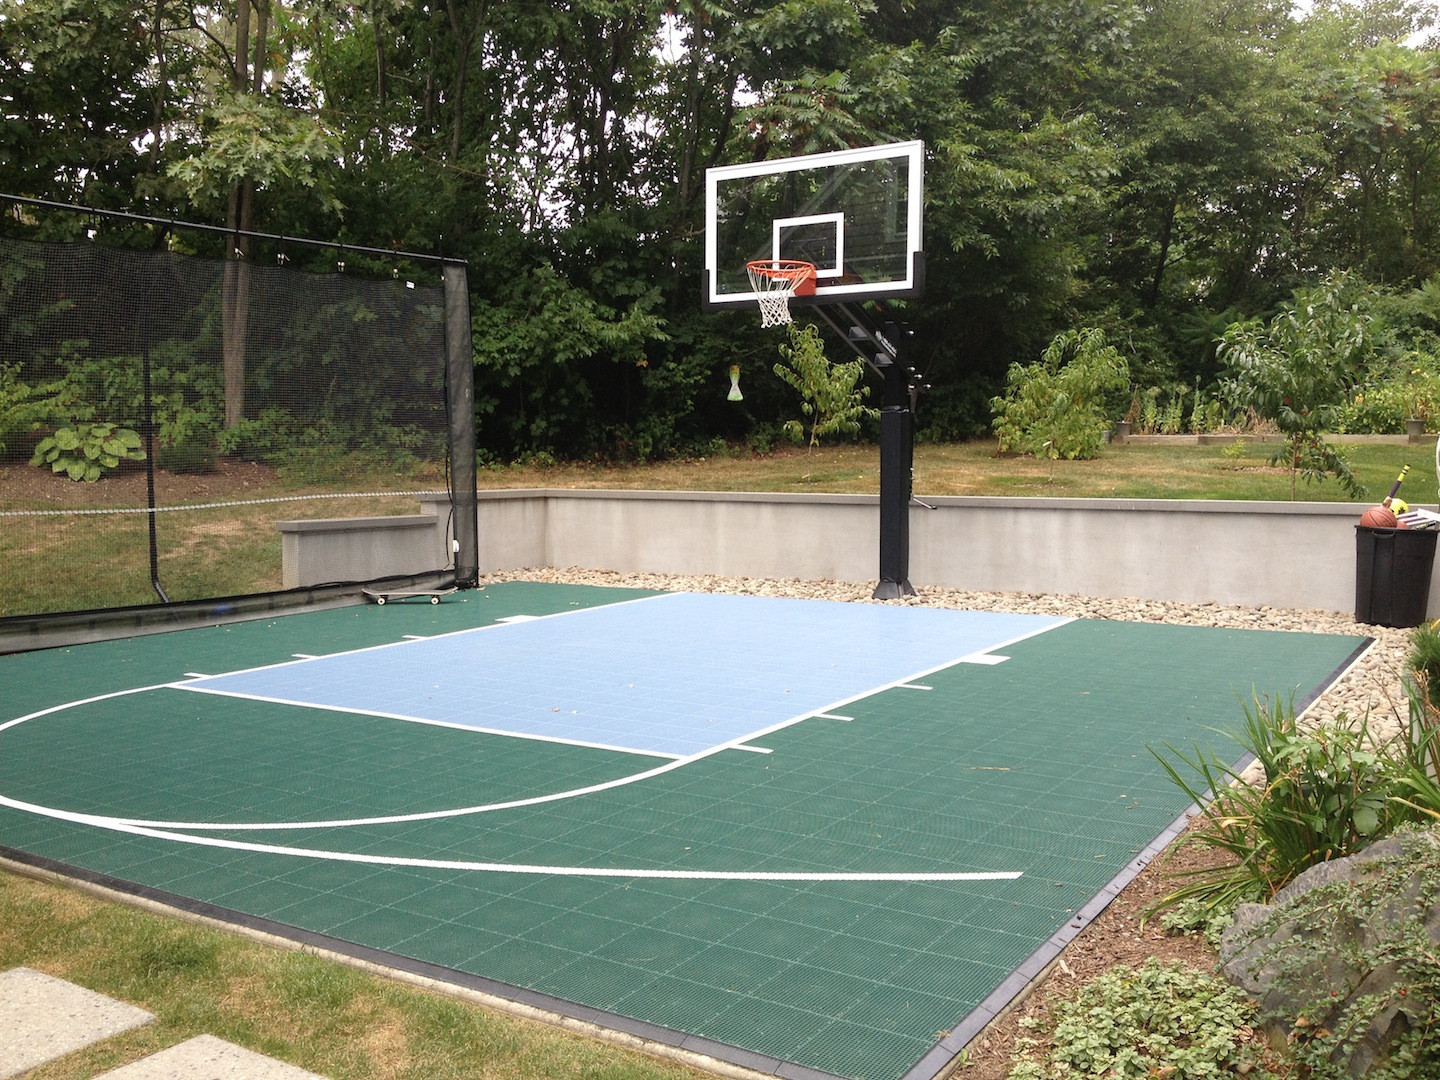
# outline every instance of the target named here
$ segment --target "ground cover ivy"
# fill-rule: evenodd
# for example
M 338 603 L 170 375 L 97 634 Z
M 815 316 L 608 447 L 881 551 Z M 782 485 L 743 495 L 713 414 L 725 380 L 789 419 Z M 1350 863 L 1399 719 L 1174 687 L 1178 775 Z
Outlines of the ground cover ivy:
M 1159 1076 L 1171 1080 L 1213 1080 L 1242 1074 L 1258 1080 L 1273 1078 L 1266 1063 L 1266 1051 L 1255 1035 L 1257 1007 L 1243 992 L 1214 976 L 1184 965 L 1151 959 L 1136 969 L 1124 965 L 1112 968 L 1057 1005 L 1048 1049 L 1040 1053 L 1036 1039 L 1020 1040 L 1020 1059 L 1009 1073 L 1009 1080 L 1061 1080 L 1072 1077 L 1105 1077 L 1111 1080 L 1140 1080 Z

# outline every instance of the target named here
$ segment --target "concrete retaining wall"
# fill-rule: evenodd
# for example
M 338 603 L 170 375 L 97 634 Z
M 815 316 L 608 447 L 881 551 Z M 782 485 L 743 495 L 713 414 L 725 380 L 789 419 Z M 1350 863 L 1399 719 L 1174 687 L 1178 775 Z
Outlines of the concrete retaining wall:
M 921 592 L 926 586 L 1271 606 L 1355 612 L 1356 506 L 1312 503 L 942 497 L 911 509 L 911 582 Z M 479 493 L 480 570 L 484 572 L 539 566 L 874 582 L 878 575 L 878 501 L 874 496 L 731 494 L 544 489 Z M 444 551 L 445 498 L 426 496 L 422 515 L 284 524 L 286 586 L 414 572 L 431 552 Z M 1432 577 L 1429 612 L 1440 612 L 1437 575 Z
M 286 521 L 276 523 L 282 535 L 282 585 L 288 589 L 344 581 L 360 581 L 393 576 L 410 576 L 434 569 L 443 570 L 448 564 L 446 515 L 436 515 L 437 504 L 429 503 L 425 513 L 414 515 Z

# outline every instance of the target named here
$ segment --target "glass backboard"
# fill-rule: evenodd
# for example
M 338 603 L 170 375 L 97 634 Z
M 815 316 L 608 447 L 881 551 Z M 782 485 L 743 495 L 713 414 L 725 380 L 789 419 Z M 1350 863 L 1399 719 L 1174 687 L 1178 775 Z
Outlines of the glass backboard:
M 796 303 L 917 297 L 923 287 L 922 229 L 923 177 L 923 142 L 915 141 L 707 169 L 704 302 L 707 307 L 737 306 L 757 301 L 745 269 L 748 261 L 760 259 L 800 259 L 817 265 L 815 295 L 796 299 Z

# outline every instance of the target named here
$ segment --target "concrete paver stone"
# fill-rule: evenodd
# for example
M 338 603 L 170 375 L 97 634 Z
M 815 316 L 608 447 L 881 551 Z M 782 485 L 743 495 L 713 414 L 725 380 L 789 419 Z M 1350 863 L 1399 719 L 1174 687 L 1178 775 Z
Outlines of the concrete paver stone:
M 210 1035 L 201 1035 L 104 1074 L 96 1080 L 323 1080 L 315 1074 L 245 1049 Z
M 156 1018 L 146 1011 L 23 966 L 0 972 L 0 1080 L 7 1080 L 97 1042 L 151 1022 Z

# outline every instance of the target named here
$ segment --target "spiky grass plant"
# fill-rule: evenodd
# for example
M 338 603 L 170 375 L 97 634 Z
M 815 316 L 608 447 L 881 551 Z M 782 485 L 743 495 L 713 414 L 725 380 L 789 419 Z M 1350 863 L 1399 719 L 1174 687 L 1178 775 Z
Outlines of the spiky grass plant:
M 1184 842 L 1229 855 L 1224 865 L 1181 874 L 1186 883 L 1156 903 L 1153 912 L 1190 900 L 1207 914 L 1228 911 L 1242 901 L 1265 901 L 1307 867 L 1355 852 L 1417 814 L 1414 808 L 1401 800 L 1404 752 L 1376 735 L 1368 716 L 1353 720 L 1341 712 L 1332 724 L 1305 730 L 1298 724 L 1292 701 L 1280 702 L 1257 696 L 1246 706 L 1244 730 L 1233 738 L 1259 769 L 1259 780 L 1247 779 L 1248 766 L 1230 766 L 1197 746 L 1189 755 L 1166 744 L 1166 754 L 1150 749 L 1172 780 L 1201 808 L 1199 822 Z

